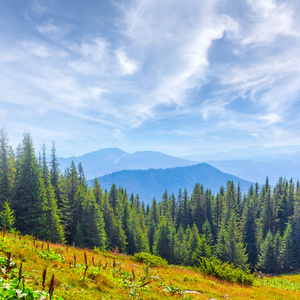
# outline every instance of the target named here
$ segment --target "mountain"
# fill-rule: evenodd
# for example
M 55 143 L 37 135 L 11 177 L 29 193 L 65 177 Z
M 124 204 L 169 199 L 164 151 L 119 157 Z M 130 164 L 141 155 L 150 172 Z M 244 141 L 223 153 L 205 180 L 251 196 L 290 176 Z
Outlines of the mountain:
M 277 160 L 261 161 L 239 160 L 210 161 L 206 162 L 219 169 L 223 172 L 229 173 L 249 181 L 254 182 L 264 183 L 268 175 L 269 183 L 274 186 L 277 183 L 279 178 L 282 177 L 288 179 L 288 180 L 292 178 L 295 181 L 299 180 L 300 172 L 300 162 L 299 158 L 294 160 Z
M 259 146 L 240 148 L 237 148 L 228 150 L 220 151 L 220 149 L 214 149 L 198 148 L 190 149 L 185 152 L 182 157 L 189 160 L 206 161 L 216 160 L 221 161 L 243 160 L 256 161 L 281 161 L 286 160 L 291 161 L 300 160 L 300 145 L 286 145 L 284 146 L 271 146 L 267 147 Z
M 169 195 L 173 193 L 177 196 L 179 189 L 182 189 L 186 188 L 190 196 L 196 183 L 203 184 L 204 188 L 210 188 L 213 193 L 217 193 L 222 185 L 226 188 L 227 181 L 232 180 L 237 185 L 239 182 L 243 192 L 247 192 L 251 184 L 251 182 L 246 181 L 232 175 L 221 172 L 220 170 L 205 163 L 183 167 L 181 167 L 163 169 L 133 170 L 121 171 L 100 177 L 97 178 L 102 188 L 109 191 L 112 184 L 116 184 L 117 187 L 121 187 L 126 189 L 128 194 L 139 194 L 141 201 L 148 203 L 150 203 L 154 197 L 159 201 L 166 189 Z M 92 180 L 88 182 L 91 186 L 93 181 Z
M 165 153 L 150 151 L 139 151 L 131 154 L 117 148 L 106 148 L 94 152 L 88 153 L 78 157 L 74 157 L 64 158 L 58 157 L 58 161 L 60 165 L 60 169 L 63 170 L 71 165 L 72 159 L 76 165 L 81 162 L 83 166 L 86 178 L 89 179 L 119 171 L 126 170 L 146 170 L 151 168 L 155 169 L 162 168 L 170 168 L 197 164 L 198 162 L 187 160 L 164 154 Z

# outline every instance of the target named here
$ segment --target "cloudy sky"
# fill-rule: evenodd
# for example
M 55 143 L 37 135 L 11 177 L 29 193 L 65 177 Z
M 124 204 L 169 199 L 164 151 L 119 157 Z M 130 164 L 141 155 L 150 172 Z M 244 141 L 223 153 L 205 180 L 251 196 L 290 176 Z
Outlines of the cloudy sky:
M 6 0 L 0 2 L 0 125 L 6 128 L 12 145 L 16 146 L 21 141 L 24 131 L 30 131 L 35 143 L 35 147 L 39 149 L 44 141 L 49 151 L 53 140 L 56 144 L 57 154 L 61 156 L 78 155 L 108 147 L 118 147 L 129 152 L 140 150 L 155 150 L 178 156 L 199 154 L 204 148 L 216 151 L 258 146 L 300 145 L 300 2 L 296 0 L 132 0 L 125 1 L 87 0 L 51 0 L 47 1 L 17 0 Z

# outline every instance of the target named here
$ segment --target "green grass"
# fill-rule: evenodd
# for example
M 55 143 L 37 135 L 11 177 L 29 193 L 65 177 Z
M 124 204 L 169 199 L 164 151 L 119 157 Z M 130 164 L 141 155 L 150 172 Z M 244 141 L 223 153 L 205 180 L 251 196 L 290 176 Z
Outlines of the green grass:
M 50 244 L 44 247 L 45 243 L 38 241 L 29 236 L 19 238 L 18 234 L 7 234 L 4 238 L 0 234 L 0 299 L 20 299 L 22 293 L 27 295 L 23 299 L 31 300 L 40 299 L 49 299 L 49 288 L 52 275 L 55 274 L 53 300 L 96 299 L 181 299 L 203 299 L 214 298 L 223 299 L 226 294 L 232 299 L 300 299 L 299 282 L 300 275 L 283 276 L 254 281 L 254 286 L 247 286 L 222 280 L 192 268 L 168 265 L 159 258 L 146 253 L 134 256 L 118 255 L 112 252 L 102 252 L 98 249 L 92 250 L 82 249 L 55 244 Z M 10 267 L 7 271 L 8 255 L 11 251 Z M 42 274 L 47 269 L 44 284 Z M 20 273 L 21 262 L 23 267 Z

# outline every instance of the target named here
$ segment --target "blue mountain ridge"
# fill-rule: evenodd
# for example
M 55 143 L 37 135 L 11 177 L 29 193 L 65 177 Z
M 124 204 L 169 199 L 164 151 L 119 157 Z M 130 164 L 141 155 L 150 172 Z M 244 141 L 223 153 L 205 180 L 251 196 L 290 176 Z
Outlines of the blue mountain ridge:
M 125 170 L 112 173 L 98 178 L 98 180 L 103 190 L 110 190 L 111 185 L 114 183 L 118 187 L 125 188 L 129 196 L 132 192 L 134 195 L 139 194 L 140 200 L 146 203 L 151 203 L 154 197 L 159 201 L 166 189 L 170 196 L 173 192 L 177 198 L 179 189 L 187 189 L 190 196 L 196 183 L 203 184 L 204 188 L 209 188 L 215 194 L 219 191 L 221 186 L 227 187 L 226 186 L 228 180 L 232 180 L 236 186 L 240 184 L 242 191 L 246 193 L 250 187 L 251 182 L 239 178 L 230 174 L 224 173 L 208 164 L 203 163 L 190 166 L 160 169 L 136 170 Z M 93 180 L 88 180 L 89 185 L 93 185 Z

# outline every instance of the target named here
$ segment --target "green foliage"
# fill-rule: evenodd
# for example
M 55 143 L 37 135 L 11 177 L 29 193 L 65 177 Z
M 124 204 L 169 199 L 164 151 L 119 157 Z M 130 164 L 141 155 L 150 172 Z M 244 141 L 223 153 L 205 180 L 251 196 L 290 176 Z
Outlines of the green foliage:
M 164 267 L 168 265 L 168 262 L 164 259 L 159 256 L 153 255 L 149 253 L 143 252 L 139 253 L 137 253 L 133 255 L 133 259 L 138 262 L 143 262 L 150 265 L 151 266 L 164 266 Z
M 185 293 L 185 291 L 180 288 L 182 287 L 175 287 L 174 285 L 170 285 L 172 286 L 169 286 L 165 288 L 164 289 L 165 292 L 169 293 L 173 296 L 174 295 L 184 295 Z
M 23 285 L 19 285 L 18 280 L 18 278 L 14 278 L 13 280 L 6 280 L 2 278 L 0 280 L 0 298 L 3 299 L 20 300 L 18 299 L 35 300 L 44 300 L 49 299 L 49 295 L 47 292 L 43 291 L 34 290 L 30 287 L 26 285 L 25 288 Z M 56 300 L 64 300 L 61 298 L 56 296 Z
M 6 229 L 9 230 L 13 229 L 15 221 L 14 212 L 15 211 L 11 210 L 9 203 L 6 201 L 3 205 L 3 210 L 0 214 L 0 220 L 1 226 L 2 228 L 5 224 L 6 225 Z
M 258 265 L 259 269 L 260 269 L 266 272 L 272 272 L 274 269 L 274 254 L 273 241 L 273 237 L 270 231 L 269 231 L 266 236 L 260 247 L 261 251 L 259 256 Z
M 53 250 L 48 251 L 44 250 L 42 250 L 38 252 L 39 256 L 39 257 L 47 260 L 54 261 L 64 261 L 65 259 L 62 255 L 58 253 Z
M 298 282 L 292 282 L 286 279 L 276 278 L 266 278 L 262 279 L 258 279 L 256 280 L 254 285 L 259 286 L 264 286 L 282 289 L 294 291 L 300 291 L 300 283 Z
M 281 261 L 283 269 L 288 270 L 294 265 L 295 261 L 294 242 L 292 236 L 292 229 L 290 224 L 288 224 L 284 232 L 284 234 L 282 238 L 282 244 L 281 257 Z
M 249 270 L 245 271 L 235 267 L 234 264 L 224 263 L 217 259 L 213 257 L 211 258 L 200 258 L 198 268 L 201 273 L 208 275 L 212 275 L 220 279 L 228 281 L 234 283 L 238 283 L 246 285 L 250 285 L 250 286 L 254 284 L 254 275 L 251 274 Z

